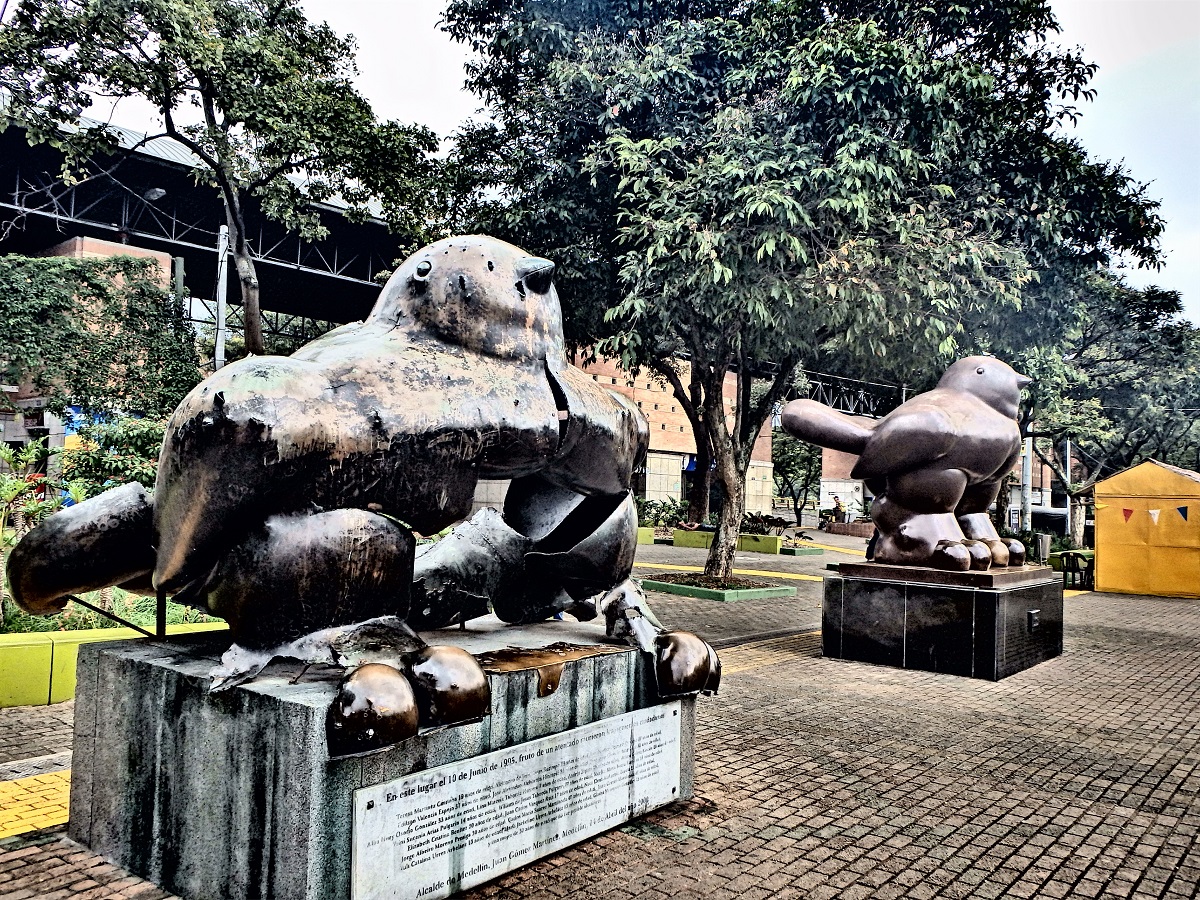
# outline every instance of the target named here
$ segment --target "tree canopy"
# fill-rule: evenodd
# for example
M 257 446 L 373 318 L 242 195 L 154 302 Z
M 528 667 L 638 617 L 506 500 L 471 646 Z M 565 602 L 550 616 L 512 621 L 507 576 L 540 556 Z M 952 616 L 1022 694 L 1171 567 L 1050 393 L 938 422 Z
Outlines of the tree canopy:
M 0 378 L 11 384 L 26 385 L 49 399 L 49 407 L 60 414 L 69 406 L 78 406 L 85 417 L 107 418 L 122 412 L 165 418 L 200 379 L 194 335 L 178 300 L 161 287 L 153 261 L 120 255 L 103 259 L 37 258 L 9 255 L 0 258 Z
M 1079 509 L 1096 481 L 1151 458 L 1192 469 L 1200 468 L 1200 330 L 1180 318 L 1182 306 L 1177 292 L 1151 288 L 1136 290 L 1108 274 L 1095 274 L 1084 281 L 1073 320 L 1056 345 L 1029 348 L 1019 364 L 1036 379 L 1028 415 L 1036 452 L 1066 487 L 1072 506 Z M 1066 440 L 1073 442 L 1073 471 L 1068 479 L 1065 462 Z M 1084 515 L 1072 516 L 1075 543 L 1081 543 Z
M 708 574 L 728 574 L 743 504 L 741 488 L 754 439 L 800 363 L 833 352 L 874 376 L 941 369 L 989 328 L 1058 294 L 1040 288 L 1042 272 L 1073 278 L 1119 252 L 1153 264 L 1162 224 L 1144 190 L 1115 166 L 1093 162 L 1055 127 L 1087 93 L 1093 67 L 1049 42 L 1055 25 L 1047 3 L 1014 0 L 970 5 L 759 0 L 736 4 L 574 1 L 458 0 L 448 10 L 449 29 L 480 52 L 471 83 L 489 102 L 494 121 L 461 135 L 460 159 L 480 161 L 481 180 L 502 188 L 474 210 L 541 254 L 566 261 L 563 293 L 574 340 L 619 356 L 627 367 L 649 366 L 669 380 L 697 430 L 697 447 L 710 447 L 727 501 Z M 727 409 L 721 387 L 729 371 L 738 377 L 737 402 Z M 755 377 L 771 379 L 769 389 L 752 395 Z
M 246 313 L 246 341 L 251 352 L 262 353 L 258 282 L 245 217 L 245 203 L 253 196 L 266 214 L 312 240 L 324 234 L 313 204 L 334 200 L 347 204 L 349 216 L 382 215 L 407 243 L 424 243 L 436 138 L 427 128 L 378 121 L 367 102 L 352 86 L 354 42 L 306 19 L 298 0 L 131 0 L 99 3 L 88 0 L 23 0 L 0 34 L 0 89 L 9 97 L 0 124 L 15 121 L 26 128 L 30 141 L 51 143 L 66 152 L 65 178 L 86 177 L 98 154 L 118 151 L 116 135 L 102 124 L 81 128 L 81 115 L 99 99 L 141 97 L 152 103 L 161 119 L 162 129 L 144 139 L 171 138 L 196 157 L 198 177 L 212 184 L 223 202 Z

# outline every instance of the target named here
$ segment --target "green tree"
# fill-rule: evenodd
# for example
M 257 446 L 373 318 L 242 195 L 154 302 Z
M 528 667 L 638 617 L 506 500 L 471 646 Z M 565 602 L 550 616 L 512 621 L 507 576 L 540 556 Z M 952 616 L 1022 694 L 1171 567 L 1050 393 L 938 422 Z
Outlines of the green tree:
M 1071 506 L 1072 540 L 1082 546 L 1086 501 L 1096 481 L 1151 458 L 1189 468 L 1200 467 L 1200 329 L 1181 319 L 1182 304 L 1178 293 L 1153 287 L 1138 291 L 1107 274 L 1088 277 L 1075 307 L 1075 318 L 1057 345 L 1030 349 L 1022 362 L 1023 369 L 1036 377 L 1029 415 L 1036 453 L 1066 487 Z M 1071 479 L 1066 478 L 1065 451 L 1067 438 L 1074 444 Z
M 98 96 L 117 99 L 139 97 L 149 101 L 162 119 L 162 133 L 146 135 L 146 141 L 166 136 L 196 156 L 198 177 L 215 187 L 223 203 L 246 316 L 246 345 L 251 352 L 263 353 L 258 280 L 245 220 L 248 197 L 256 198 L 265 214 L 313 240 L 325 236 L 314 205 L 337 197 L 349 205 L 351 217 L 366 217 L 370 201 L 408 241 L 423 242 L 435 136 L 423 127 L 377 121 L 367 101 L 352 87 L 354 42 L 305 19 L 299 0 L 128 0 L 114 3 L 89 0 L 23 0 L 0 34 L 0 88 L 10 100 L 0 125 L 14 121 L 25 127 L 31 142 L 48 142 L 66 151 L 65 178 L 80 178 L 96 155 L 117 150 L 116 135 L 102 125 L 79 129 L 80 116 Z
M 79 429 L 80 446 L 62 451 L 61 458 L 63 478 L 70 483 L 78 485 L 91 497 L 119 484 L 135 482 L 153 490 L 166 423 L 159 419 L 143 419 L 124 417 L 110 422 L 92 424 Z
M 822 448 L 800 440 L 781 430 L 772 433 L 772 455 L 773 475 L 776 491 L 781 496 L 786 496 L 792 500 L 797 524 L 801 523 L 802 510 L 806 502 L 818 496 L 822 469 Z
M 153 261 L 120 255 L 103 259 L 37 258 L 9 255 L 0 260 L 0 374 L 6 382 L 26 385 L 47 397 L 50 409 L 60 414 L 69 406 L 78 406 L 86 418 L 106 418 L 121 412 L 166 417 L 199 380 L 194 335 L 179 302 L 160 286 Z
M 43 440 L 37 440 L 17 449 L 0 443 L 0 631 L 6 619 L 6 599 L 7 595 L 6 564 L 8 552 L 27 531 L 62 505 L 60 489 L 65 486 L 49 480 L 44 474 L 50 454 Z M 69 485 L 73 496 L 82 496 L 81 485 Z
M 997 2 L 966 6 L 754 0 L 719 12 L 704 4 L 464 2 L 447 12 L 452 33 L 474 42 L 482 57 L 472 82 L 491 103 L 495 124 L 464 135 L 464 158 L 489 148 L 488 175 L 523 173 L 487 212 L 498 221 L 527 222 L 535 251 L 568 259 L 567 276 L 585 289 L 564 291 L 576 342 L 593 338 L 628 367 L 649 366 L 668 380 L 698 429 L 697 446 L 711 446 L 725 502 L 707 573 L 728 575 L 744 501 L 744 477 L 754 439 L 800 363 L 833 351 L 868 366 L 933 371 L 951 360 L 984 322 L 1014 314 L 1042 267 L 1068 259 L 1093 268 L 1115 247 L 1152 262 L 1160 223 L 1140 188 L 1114 167 L 1090 163 L 1077 145 L 1057 136 L 1056 124 L 1086 92 L 1092 68 L 1046 41 L 1055 24 L 1045 3 Z M 721 389 L 728 372 L 737 377 L 736 402 L 727 409 Z M 769 378 L 771 386 L 755 401 L 753 379 Z M 684 354 L 691 369 L 687 383 L 673 361 Z

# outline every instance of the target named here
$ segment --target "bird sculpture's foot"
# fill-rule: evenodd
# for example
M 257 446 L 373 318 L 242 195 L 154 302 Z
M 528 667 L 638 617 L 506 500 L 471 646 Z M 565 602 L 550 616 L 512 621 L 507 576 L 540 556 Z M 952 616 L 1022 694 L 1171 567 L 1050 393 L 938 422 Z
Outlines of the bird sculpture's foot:
M 486 675 L 470 652 L 451 646 L 428 646 L 408 654 L 395 664 L 367 663 L 347 672 L 326 715 L 327 746 L 331 757 L 363 754 L 388 747 L 415 735 L 420 728 L 435 728 L 477 721 L 488 713 L 491 701 L 490 688 Z
M 599 608 L 605 614 L 608 637 L 621 640 L 654 656 L 656 680 L 659 694 L 664 697 L 700 693 L 715 694 L 720 686 L 721 664 L 716 652 L 706 641 L 689 632 L 664 630 L 647 605 L 644 595 L 636 583 L 628 579 L 604 595 Z
M 963 542 L 971 557 L 970 570 L 983 571 L 988 570 L 994 562 L 991 549 L 985 542 L 967 539 Z
M 984 543 L 990 549 L 992 567 L 1022 566 L 1025 564 L 1026 551 L 1024 546 L 1020 541 L 1013 538 L 1001 538 L 987 513 L 969 513 L 956 516 L 965 537 Z
M 929 565 L 934 568 L 951 571 L 969 571 L 972 566 L 972 553 L 963 542 L 944 540 L 939 541 L 929 559 Z

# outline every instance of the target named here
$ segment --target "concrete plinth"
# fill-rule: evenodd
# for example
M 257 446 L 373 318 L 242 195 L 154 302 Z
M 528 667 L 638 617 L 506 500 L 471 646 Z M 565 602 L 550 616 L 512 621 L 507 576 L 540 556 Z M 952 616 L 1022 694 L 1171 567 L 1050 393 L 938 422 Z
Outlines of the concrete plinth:
M 823 656 L 997 681 L 1062 654 L 1063 645 L 1063 596 L 1061 580 L 1053 578 L 1005 587 L 985 588 L 951 584 L 844 576 L 826 577 L 822 613 Z
M 488 672 L 492 695 L 491 715 L 476 723 L 423 732 L 392 749 L 357 758 L 329 760 L 325 738 L 325 717 L 341 670 L 311 668 L 294 683 L 300 664 L 276 664 L 254 683 L 218 695 L 208 694 L 208 673 L 225 647 L 220 637 L 194 636 L 163 642 L 143 641 L 85 645 L 79 659 L 69 836 L 122 866 L 189 900 L 233 900 L 256 897 L 350 899 L 354 791 L 659 704 L 648 660 L 635 650 L 601 645 L 603 627 L 562 621 L 511 629 L 485 618 L 468 629 L 425 634 L 430 643 L 457 644 L 477 654 L 512 646 L 535 647 L 561 642 L 596 647 L 596 654 L 562 663 L 549 694 L 537 667 Z M 680 798 L 692 796 L 694 700 L 684 699 L 681 710 Z

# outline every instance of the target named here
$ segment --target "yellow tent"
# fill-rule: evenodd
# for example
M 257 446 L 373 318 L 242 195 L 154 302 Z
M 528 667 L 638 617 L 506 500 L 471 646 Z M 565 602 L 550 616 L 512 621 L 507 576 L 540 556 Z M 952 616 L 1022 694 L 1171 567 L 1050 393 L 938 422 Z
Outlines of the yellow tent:
M 1096 590 L 1108 592 L 1187 597 L 1200 597 L 1200 473 L 1150 460 L 1097 483 L 1095 489 Z

